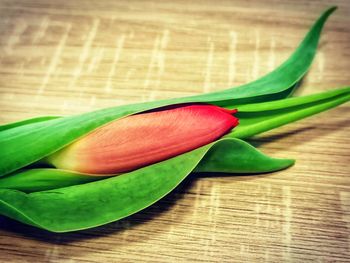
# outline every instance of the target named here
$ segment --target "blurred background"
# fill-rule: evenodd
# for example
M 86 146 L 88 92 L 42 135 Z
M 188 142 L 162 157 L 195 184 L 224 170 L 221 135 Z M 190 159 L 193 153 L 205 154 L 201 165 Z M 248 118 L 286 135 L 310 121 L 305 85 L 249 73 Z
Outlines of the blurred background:
M 256 79 L 273 70 L 291 54 L 317 17 L 330 5 L 337 5 L 338 9 L 326 24 L 315 61 L 297 94 L 308 94 L 350 84 L 350 0 L 325 1 L 321 0 L 276 0 L 192 1 L 178 0 L 150 1 L 118 0 L 86 1 L 0 0 L 0 124 L 40 115 L 70 115 L 118 105 L 198 94 L 240 85 Z M 255 176 L 210 176 L 198 179 L 192 176 L 170 195 L 150 208 L 126 219 L 100 228 L 65 235 L 51 234 L 25 226 L 4 218 L 0 218 L 0 261 L 21 262 L 37 260 L 45 262 L 135 262 L 189 262 L 200 261 L 223 262 L 297 262 L 303 260 L 326 262 L 335 260 L 350 261 L 350 181 L 349 177 L 350 147 L 350 106 L 347 104 L 321 115 L 277 130 L 255 138 L 251 142 L 275 157 L 297 158 L 296 166 L 278 173 Z

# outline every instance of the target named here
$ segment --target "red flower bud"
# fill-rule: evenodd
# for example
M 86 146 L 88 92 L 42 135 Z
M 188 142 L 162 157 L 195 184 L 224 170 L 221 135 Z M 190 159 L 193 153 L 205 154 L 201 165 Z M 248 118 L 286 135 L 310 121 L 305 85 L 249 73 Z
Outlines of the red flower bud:
M 238 119 L 232 115 L 237 110 L 229 110 L 211 105 L 194 104 L 192 105 L 183 105 L 168 107 L 159 110 L 142 113 L 126 117 L 112 122 L 94 131 L 77 141 L 48 157 L 49 162 L 58 168 L 93 174 L 112 174 L 130 171 L 145 166 L 167 159 L 192 150 L 209 143 L 221 137 L 228 132 L 238 124 Z

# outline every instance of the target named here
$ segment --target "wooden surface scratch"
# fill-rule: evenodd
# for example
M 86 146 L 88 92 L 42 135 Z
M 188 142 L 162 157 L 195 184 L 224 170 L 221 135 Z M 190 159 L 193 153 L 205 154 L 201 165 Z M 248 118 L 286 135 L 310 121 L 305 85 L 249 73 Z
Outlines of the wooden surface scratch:
M 249 1 L 245 0 L 189 1 L 182 0 L 168 1 L 123 1 L 88 1 L 0 0 L 0 124 L 41 115 L 70 115 L 122 104 L 191 95 L 220 90 L 252 81 L 273 70 L 290 55 L 316 18 L 330 3 L 325 0 Z M 0 262 L 327 262 L 350 262 L 350 105 L 346 104 L 338 108 L 309 119 L 266 133 L 249 141 L 271 156 L 298 159 L 294 166 L 284 171 L 259 175 L 244 176 L 204 175 L 199 178 L 192 174 L 173 192 L 149 208 L 125 219 L 95 229 L 65 234 L 52 234 L 0 217 Z M 346 0 L 334 0 L 339 8 L 326 24 L 315 61 L 296 94 L 303 95 L 350 85 L 350 2 Z

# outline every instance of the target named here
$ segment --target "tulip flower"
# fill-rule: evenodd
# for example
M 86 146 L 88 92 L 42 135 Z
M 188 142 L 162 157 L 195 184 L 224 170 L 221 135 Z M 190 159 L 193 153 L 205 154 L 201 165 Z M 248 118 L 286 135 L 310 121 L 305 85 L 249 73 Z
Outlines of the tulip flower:
M 48 162 L 52 164 L 57 168 L 92 174 L 113 174 L 131 171 L 144 166 L 167 159 L 192 150 L 212 142 L 232 130 L 238 123 L 238 119 L 233 116 L 236 110 L 230 110 L 211 105 L 182 105 L 134 115 L 114 121 L 98 129 L 47 158 Z
M 124 218 L 149 206 L 170 192 L 191 173 L 211 172 L 220 173 L 263 173 L 281 170 L 293 165 L 294 160 L 269 157 L 241 139 L 247 138 L 335 107 L 350 100 L 350 87 L 341 88 L 303 97 L 290 97 L 299 81 L 307 71 L 313 60 L 323 25 L 335 7 L 325 11 L 315 23 L 292 56 L 275 70 L 255 81 L 239 87 L 201 95 L 113 107 L 73 116 L 61 117 L 50 116 L 31 119 L 0 126 L 0 214 L 33 226 L 56 232 L 66 232 L 94 227 Z

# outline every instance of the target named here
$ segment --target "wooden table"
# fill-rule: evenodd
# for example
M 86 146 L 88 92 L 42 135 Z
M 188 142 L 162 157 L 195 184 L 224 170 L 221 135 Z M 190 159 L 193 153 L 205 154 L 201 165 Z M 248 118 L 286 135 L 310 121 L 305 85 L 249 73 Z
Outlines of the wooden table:
M 234 1 L 132 1 L 76 1 L 0 0 L 0 122 L 4 123 L 40 115 L 69 115 L 116 105 L 196 94 L 222 89 L 252 81 L 272 70 L 289 56 L 318 15 L 329 5 L 328 1 L 317 0 L 279 1 L 238 0 Z M 94 229 L 66 234 L 53 234 L 17 223 L 4 217 L 0 218 L 0 262 L 264 262 L 350 262 L 350 133 L 350 105 L 348 104 L 323 114 L 267 133 L 254 139 L 263 151 L 275 157 L 289 157 L 298 159 L 294 167 L 277 173 L 249 176 L 213 176 L 198 178 L 191 176 L 172 193 L 151 207 L 126 219 Z M 331 1 L 340 7 L 326 25 L 316 59 L 298 94 L 306 94 L 350 84 L 350 2 L 346 0 Z

